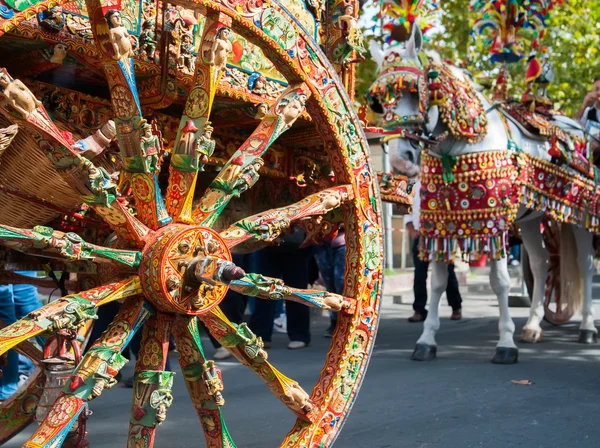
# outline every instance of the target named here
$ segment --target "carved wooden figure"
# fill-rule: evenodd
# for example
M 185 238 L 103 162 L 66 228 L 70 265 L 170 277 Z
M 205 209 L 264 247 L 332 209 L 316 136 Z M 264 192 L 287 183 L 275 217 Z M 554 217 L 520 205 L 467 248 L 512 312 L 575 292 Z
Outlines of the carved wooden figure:
M 26 119 L 42 104 L 20 80 L 11 78 L 5 70 L 0 70 L 0 94 L 1 102 L 9 106 Z
M 117 10 L 109 10 L 106 14 L 105 18 L 109 28 L 110 41 L 111 41 L 116 59 L 126 59 L 134 56 L 133 48 L 128 31 L 123 25 L 122 22 L 121 12 Z
M 231 32 L 229 28 L 223 27 L 218 30 L 216 37 L 210 51 L 210 54 L 208 60 L 210 65 L 213 65 L 218 73 L 224 70 L 227 62 L 228 56 L 232 48 L 229 38 Z

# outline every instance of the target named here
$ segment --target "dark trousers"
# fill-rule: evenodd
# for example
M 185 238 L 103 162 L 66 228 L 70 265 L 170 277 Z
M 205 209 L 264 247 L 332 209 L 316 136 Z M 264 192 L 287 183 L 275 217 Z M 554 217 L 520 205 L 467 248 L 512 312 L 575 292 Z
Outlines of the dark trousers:
M 427 303 L 427 282 L 429 262 L 421 261 L 418 256 L 419 252 L 419 237 L 413 242 L 412 251 L 414 264 L 415 268 L 413 290 L 414 288 L 414 300 L 413 307 L 414 311 L 426 315 L 427 311 L 425 307 Z M 459 290 L 458 281 L 455 272 L 454 264 L 450 263 L 448 266 L 448 283 L 446 289 L 448 304 L 452 307 L 453 311 L 457 311 L 461 309 L 462 299 Z
M 297 249 L 293 248 L 288 249 L 283 247 L 269 247 L 257 252 L 256 265 L 256 272 L 271 277 L 282 279 L 287 286 L 304 289 L 308 288 L 309 263 L 312 256 L 312 248 Z M 286 301 L 285 305 L 287 318 L 287 328 L 289 340 L 310 343 L 310 311 L 307 306 L 296 302 Z M 249 325 L 253 332 L 267 342 L 272 341 L 273 323 L 275 317 L 276 301 L 257 299 L 255 310 L 251 317 Z
M 344 286 L 344 279 L 346 260 L 346 245 L 333 248 L 330 242 L 325 242 L 320 246 L 314 247 L 314 257 L 326 287 L 328 291 L 338 294 L 343 294 Z M 333 322 L 337 320 L 337 313 L 330 310 L 330 318 Z
M 248 297 L 237 292 L 229 290 L 219 306 L 227 318 L 232 322 L 238 324 L 242 323 L 243 321 L 248 299 Z M 247 272 L 255 272 L 254 253 L 249 254 L 232 254 L 232 261 Z M 218 349 L 222 345 L 208 332 L 209 337 L 214 347 Z

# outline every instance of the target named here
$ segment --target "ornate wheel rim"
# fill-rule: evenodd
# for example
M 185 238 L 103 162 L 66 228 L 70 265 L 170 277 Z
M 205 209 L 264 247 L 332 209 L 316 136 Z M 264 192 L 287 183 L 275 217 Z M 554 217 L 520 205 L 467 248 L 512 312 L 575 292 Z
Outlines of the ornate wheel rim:
M 52 319 L 38 315 L 25 318 L 35 324 L 28 332 L 0 331 L 0 346 L 3 352 L 38 331 L 54 326 L 58 318 L 72 324 L 93 314 L 93 308 L 123 297 L 125 302 L 110 328 L 88 353 L 51 412 L 26 446 L 36 446 L 65 437 L 70 425 L 83 409 L 85 402 L 103 392 L 124 362 L 119 353 L 134 332 L 144 324 L 143 343 L 136 371 L 136 393 L 143 392 L 154 398 L 133 409 L 129 440 L 144 440 L 144 446 L 152 446 L 155 430 L 169 405 L 171 374 L 163 371 L 169 333 L 173 333 L 189 351 L 183 370 L 199 417 L 211 415 L 218 424 L 210 432 L 204 427 L 208 445 L 233 446 L 221 414 L 218 370 L 210 370 L 199 340 L 196 315 L 241 362 L 250 367 L 299 418 L 280 446 L 330 446 L 335 440 L 353 404 L 367 368 L 377 328 L 382 281 L 383 244 L 380 223 L 378 182 L 370 164 L 367 142 L 350 101 L 334 70 L 316 43 L 280 4 L 226 0 L 175 3 L 200 10 L 207 18 L 204 35 L 215 38 L 218 26 L 228 27 L 262 49 L 287 80 L 290 86 L 271 106 L 253 134 L 221 171 L 226 173 L 237 153 L 243 155 L 243 168 L 251 167 L 273 140 L 290 127 L 301 111 L 291 107 L 306 109 L 324 141 L 338 185 L 278 211 L 280 221 L 269 221 L 271 233 L 281 232 L 290 222 L 302 218 L 320 216 L 340 206 L 343 210 L 347 247 L 344 297 L 334 298 L 312 291 L 296 291 L 272 280 L 265 291 L 263 280 L 234 272 L 227 251 L 241 240 L 269 239 L 258 233 L 256 224 L 250 231 L 238 222 L 218 235 L 211 227 L 234 192 L 212 183 L 194 211 L 185 194 L 175 195 L 172 185 L 187 185 L 187 193 L 194 190 L 195 174 L 172 170 L 164 209 L 155 175 L 139 170 L 126 173 L 136 198 L 138 219 L 129 214 L 126 204 L 110 196 L 113 191 L 103 187 L 90 191 L 92 175 L 82 181 L 81 172 L 94 170 L 86 164 L 79 172 L 68 173 L 80 187 L 83 182 L 83 198 L 132 248 L 125 250 L 115 250 L 74 242 L 88 249 L 95 262 L 113 261 L 130 270 L 139 266 L 137 275 L 68 297 L 49 311 Z M 341 310 L 338 327 L 318 381 L 309 398 L 294 380 L 286 377 L 266 362 L 266 354 L 252 333 L 228 322 L 217 306 L 228 287 L 267 299 L 283 297 L 323 308 Z M 106 46 L 107 37 L 99 34 L 99 24 L 109 8 L 94 0 L 86 2 L 111 90 L 121 146 L 128 141 L 128 131 L 142 126 L 133 72 L 133 59 L 113 54 Z M 173 254 L 164 257 L 164 263 L 156 253 L 157 239 L 173 230 L 202 233 L 219 240 L 220 253 L 200 250 L 187 260 L 197 284 L 183 286 L 183 274 L 164 278 L 143 270 L 155 261 L 162 267 L 173 261 Z M 2 112 L 41 135 L 43 141 L 61 153 L 54 161 L 57 166 L 74 155 L 40 106 L 28 117 L 10 110 Z M 207 121 L 220 73 L 211 66 L 203 66 L 189 98 L 204 98 L 209 104 L 205 111 L 186 106 L 184 113 L 189 118 Z M 69 237 L 60 237 L 48 242 L 48 235 L 2 226 L 2 238 L 15 246 L 15 240 L 43 241 L 61 256 L 76 258 L 73 253 L 58 250 L 57 242 Z M 179 300 L 149 299 L 158 312 L 139 298 L 161 287 L 163 299 L 178 287 L 189 286 L 194 292 L 206 284 L 213 289 L 198 295 L 200 303 L 191 304 L 192 293 Z M 267 15 L 277 15 L 280 26 L 296 30 L 284 43 L 267 34 L 261 24 Z M 66 1 L 42 2 L 1 23 L 4 31 L 32 13 Z M 190 378 L 203 379 L 205 390 L 195 391 Z M 257 224 L 266 223 L 264 213 L 247 218 Z M 248 170 L 246 183 L 252 187 L 257 171 Z M 68 303 L 78 302 L 75 312 L 65 310 Z M 176 251 L 178 244 L 169 240 L 167 250 Z M 75 157 L 74 166 L 85 163 Z
M 561 296 L 560 275 L 560 224 L 554 223 L 545 219 L 543 225 L 543 239 L 549 254 L 548 273 L 545 286 L 544 307 L 544 319 L 550 323 L 556 325 L 561 325 L 567 323 L 574 314 L 574 310 L 569 301 L 562 300 Z

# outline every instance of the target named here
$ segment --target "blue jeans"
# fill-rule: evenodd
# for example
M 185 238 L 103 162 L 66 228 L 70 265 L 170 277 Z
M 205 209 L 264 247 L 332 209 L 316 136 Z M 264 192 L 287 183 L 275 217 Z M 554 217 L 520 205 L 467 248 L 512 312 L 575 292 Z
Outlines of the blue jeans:
M 11 325 L 28 314 L 41 306 L 38 296 L 36 287 L 30 285 L 20 284 L 14 285 L 4 285 L 0 286 L 0 319 L 7 325 Z M 18 389 L 19 372 L 30 373 L 34 367 L 30 360 L 20 355 L 14 350 L 8 351 L 8 363 L 3 369 L 3 376 L 0 380 L 0 400 L 6 400 Z
M 520 261 L 520 245 L 515 245 L 510 248 L 510 256 L 515 260 Z
M 344 278 L 346 263 L 346 245 L 333 248 L 330 242 L 324 242 L 322 246 L 316 246 L 314 249 L 314 254 L 317 265 L 326 287 L 328 291 L 338 294 L 343 294 L 344 286 Z M 337 320 L 337 312 L 330 311 L 330 317 L 332 321 Z

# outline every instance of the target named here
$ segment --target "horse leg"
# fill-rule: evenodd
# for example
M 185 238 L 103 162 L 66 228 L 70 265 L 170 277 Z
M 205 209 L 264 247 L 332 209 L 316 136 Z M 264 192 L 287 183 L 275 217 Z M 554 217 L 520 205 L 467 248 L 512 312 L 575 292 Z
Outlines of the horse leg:
M 432 271 L 431 280 L 431 299 L 427 317 L 423 326 L 423 332 L 417 342 L 413 353 L 411 359 L 418 361 L 427 361 L 435 359 L 437 351 L 437 345 L 435 341 L 435 335 L 438 330 L 440 325 L 439 316 L 439 307 L 441 296 L 446 289 L 448 281 L 448 264 L 443 262 L 437 262 L 435 261 L 430 263 Z
M 518 349 L 513 339 L 515 327 L 509 313 L 508 298 L 510 287 L 510 278 L 508 273 L 507 260 L 507 256 L 498 260 L 491 261 L 490 265 L 491 269 L 490 274 L 490 284 L 494 292 L 497 296 L 499 305 L 499 341 L 496 347 L 496 352 L 491 363 L 502 364 L 515 364 L 518 360 Z
M 541 218 L 519 223 L 523 242 L 530 259 L 530 266 L 533 276 L 533 286 L 532 302 L 530 310 L 530 316 L 521 333 L 520 340 L 527 343 L 533 343 L 540 342 L 542 338 L 542 330 L 540 324 L 544 316 L 544 306 L 545 288 L 548 271 L 548 267 L 549 255 L 544 246 L 541 232 L 540 231 Z
M 593 260 L 594 255 L 593 242 L 593 235 L 588 231 L 579 227 L 573 227 L 577 249 L 577 258 L 580 271 L 583 278 L 583 300 L 582 321 L 580 326 L 579 343 L 591 344 L 595 342 L 598 331 L 595 326 L 594 321 L 592 298 L 592 283 L 594 267 Z

